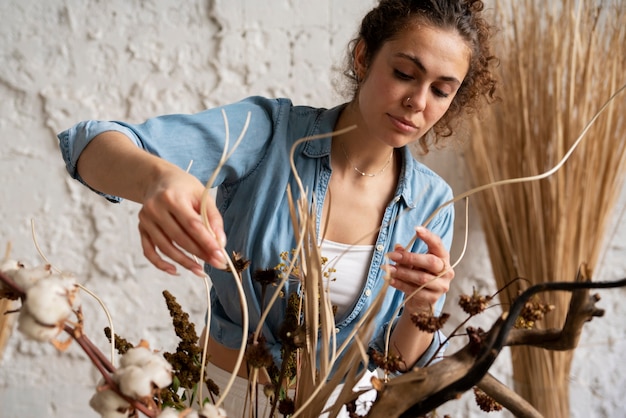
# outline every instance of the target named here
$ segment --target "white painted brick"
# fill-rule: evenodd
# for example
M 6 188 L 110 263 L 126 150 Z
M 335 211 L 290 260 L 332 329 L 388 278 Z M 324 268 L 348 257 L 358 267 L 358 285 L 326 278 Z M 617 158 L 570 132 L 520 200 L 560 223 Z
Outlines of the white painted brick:
M 76 122 L 88 118 L 140 121 L 160 113 L 193 112 L 255 94 L 291 97 L 297 103 L 328 107 L 339 103 L 331 81 L 339 77 L 348 40 L 356 33 L 359 17 L 375 4 L 376 0 L 211 0 L 176 1 L 172 0 L 5 0 L 0 2 L 0 98 L 0 173 L 2 204 L 0 208 L 0 249 L 10 240 L 14 255 L 30 263 L 41 263 L 31 238 L 30 221 L 34 218 L 38 241 L 44 253 L 56 267 L 76 274 L 80 281 L 104 299 L 113 316 L 117 331 L 133 342 L 146 337 L 154 348 L 173 349 L 175 341 L 161 292 L 169 288 L 198 325 L 203 322 L 205 306 L 202 283 L 188 273 L 174 279 L 155 270 L 142 256 L 137 233 L 137 205 L 127 202 L 113 206 L 67 177 L 54 134 Z M 50 346 L 33 343 L 14 333 L 0 363 L 0 418 L 49 417 L 96 417 L 87 404 L 99 376 L 75 345 L 66 353 L 56 353 Z M 626 332 L 620 320 L 625 314 L 626 289 L 602 291 L 599 305 L 608 312 L 587 325 L 572 370 L 572 417 L 621 417 L 625 376 L 621 369 Z M 472 219 L 471 246 L 457 273 L 446 307 L 454 312 L 456 298 L 473 287 L 490 288 L 490 267 L 477 219 Z M 601 267 L 596 272 L 598 280 L 626 277 L 626 221 L 617 224 Z M 93 300 L 83 297 L 87 333 L 106 353 L 107 347 L 102 331 L 107 324 L 104 314 Z M 450 182 L 457 193 L 465 190 L 462 167 L 454 158 L 444 153 L 432 165 Z M 440 409 L 453 416 L 482 417 L 469 395 Z M 494 374 L 506 381 L 510 378 L 506 352 L 493 368 Z M 457 240 L 452 257 L 461 250 Z M 483 320 L 489 324 L 496 310 Z M 619 204 L 626 205 L 626 191 Z

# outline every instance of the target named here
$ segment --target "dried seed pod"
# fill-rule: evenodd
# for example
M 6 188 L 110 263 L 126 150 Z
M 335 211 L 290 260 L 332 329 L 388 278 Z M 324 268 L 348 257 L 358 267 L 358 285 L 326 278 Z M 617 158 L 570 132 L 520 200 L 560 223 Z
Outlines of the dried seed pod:
M 433 315 L 432 312 L 416 312 L 411 315 L 411 320 L 414 325 L 419 329 L 424 332 L 433 333 L 442 328 L 449 318 L 451 316 L 447 313 L 443 313 L 438 317 Z
M 502 410 L 502 405 L 488 395 L 478 387 L 474 387 L 473 389 L 475 397 L 476 402 L 482 411 L 489 412 L 499 411 Z
M 489 303 L 493 298 L 490 296 L 485 296 L 481 295 L 474 289 L 472 296 L 466 295 L 461 295 L 459 299 L 459 306 L 468 314 L 473 316 L 481 313 L 487 308 Z

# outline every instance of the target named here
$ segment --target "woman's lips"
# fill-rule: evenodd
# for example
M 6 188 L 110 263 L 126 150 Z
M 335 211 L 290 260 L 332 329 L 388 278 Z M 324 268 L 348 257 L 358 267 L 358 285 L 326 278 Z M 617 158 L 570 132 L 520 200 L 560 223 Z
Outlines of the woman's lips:
M 396 117 L 392 115 L 388 114 L 388 116 L 394 126 L 402 132 L 413 133 L 418 129 L 411 121 L 400 117 Z

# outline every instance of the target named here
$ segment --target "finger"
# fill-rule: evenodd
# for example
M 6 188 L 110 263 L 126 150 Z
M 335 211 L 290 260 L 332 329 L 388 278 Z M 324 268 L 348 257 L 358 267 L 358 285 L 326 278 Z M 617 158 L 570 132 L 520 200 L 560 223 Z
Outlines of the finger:
M 406 250 L 398 244 L 393 251 L 387 254 L 387 258 L 396 263 L 396 266 L 406 268 L 410 270 L 420 270 L 428 272 L 434 275 L 438 275 L 440 272 L 444 271 L 447 266 L 445 260 L 431 253 L 425 254 L 417 254 Z
M 168 258 L 197 275 L 202 275 L 203 271 L 202 266 L 195 260 L 179 249 L 173 242 L 168 239 L 158 227 L 145 228 L 145 225 L 140 224 L 140 234 L 142 241 L 142 246 L 144 250 L 144 256 L 157 267 L 171 274 L 176 274 L 176 267 L 162 258 L 159 252 Z
M 444 293 L 442 289 L 432 288 L 428 285 L 424 286 L 415 286 L 415 284 L 392 278 L 389 285 L 402 292 L 406 295 L 408 301 L 413 307 L 418 306 L 432 306 L 441 296 Z
M 145 203 L 139 213 L 140 223 L 155 245 L 162 253 L 186 268 L 196 272 L 196 262 L 184 254 L 181 249 L 218 268 L 225 268 L 226 260 L 222 248 L 213 234 L 201 220 L 200 214 L 189 204 L 185 205 L 177 204 L 175 195 L 165 191 L 159 198 Z M 168 210 L 162 208 L 172 208 Z
M 153 205 L 149 202 L 144 205 L 144 209 L 149 218 L 154 219 L 167 236 L 183 249 L 205 261 L 216 258 L 217 251 L 223 247 L 219 241 L 220 237 L 207 228 L 200 214 L 200 200 L 186 204 L 184 199 L 181 203 L 178 196 L 174 192 L 166 191 L 160 196 L 161 200 Z M 216 209 L 211 212 L 211 219 L 217 226 L 220 235 L 224 235 L 220 216 L 214 204 L 208 204 Z M 170 212 L 157 209 L 162 207 L 171 208 Z
M 216 252 L 220 254 L 221 246 L 212 232 L 208 230 L 206 226 L 198 219 L 189 219 L 188 217 L 174 218 L 168 229 L 168 236 L 179 246 L 190 253 L 200 258 L 205 261 L 215 257 Z M 180 218 L 183 223 L 179 223 Z M 225 262 L 222 259 L 222 264 Z
M 222 229 L 218 227 L 219 232 L 209 231 L 207 227 L 203 222 L 191 221 L 184 229 L 182 228 L 172 236 L 177 244 L 191 253 L 217 268 L 223 269 L 227 267 L 226 258 L 223 248 L 226 242 L 225 235 Z M 221 225 L 221 216 L 219 216 L 220 223 Z
M 226 246 L 226 235 L 224 231 L 223 219 L 221 213 L 220 213 L 212 200 L 209 200 L 206 205 L 206 211 L 207 223 L 213 234 L 216 237 L 219 244 L 222 248 Z M 198 207 L 196 212 L 200 213 L 200 207 Z
M 449 253 L 447 249 L 444 245 L 440 237 L 426 228 L 421 226 L 415 227 L 416 235 L 428 246 L 428 252 L 444 259 L 449 259 Z
M 390 273 L 389 277 L 392 282 L 398 282 L 399 287 L 403 283 L 410 287 L 417 288 L 423 287 L 438 293 L 444 293 L 448 291 L 451 279 L 446 277 L 440 277 L 429 272 L 420 270 L 415 270 L 396 265 L 390 268 Z
M 435 302 L 444 294 L 448 292 L 452 279 L 442 278 L 437 277 L 424 272 L 418 272 L 414 271 L 406 275 L 391 273 L 389 280 L 391 286 L 405 293 L 407 297 L 411 296 L 411 304 L 421 304 L 421 301 L 425 301 L 431 304 Z
M 163 271 L 173 275 L 177 274 L 176 266 L 164 260 L 158 253 L 154 244 L 148 235 L 141 231 L 140 232 L 140 238 L 144 256 L 157 268 Z

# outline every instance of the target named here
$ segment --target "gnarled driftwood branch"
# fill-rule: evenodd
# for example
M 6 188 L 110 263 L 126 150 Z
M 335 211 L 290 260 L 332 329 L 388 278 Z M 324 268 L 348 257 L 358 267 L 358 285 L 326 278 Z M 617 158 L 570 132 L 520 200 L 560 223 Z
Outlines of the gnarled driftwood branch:
M 626 278 L 612 282 L 592 282 L 583 264 L 574 282 L 552 282 L 535 285 L 523 292 L 515 301 L 508 312 L 503 313 L 488 332 L 472 332 L 474 337 L 468 344 L 452 355 L 426 368 L 415 369 L 386 383 L 377 382 L 378 396 L 367 416 L 372 418 L 413 417 L 421 417 L 448 401 L 456 398 L 476 385 L 520 418 L 537 418 L 541 416 L 533 407 L 504 385 L 488 375 L 488 371 L 504 346 L 527 345 L 552 350 L 568 350 L 576 347 L 584 324 L 594 317 L 603 315 L 604 311 L 594 306 L 599 299 L 598 295 L 590 295 L 589 289 L 610 288 L 626 286 Z M 524 305 L 533 295 L 545 291 L 568 291 L 573 293 L 567 316 L 562 329 L 532 330 L 512 329 Z

